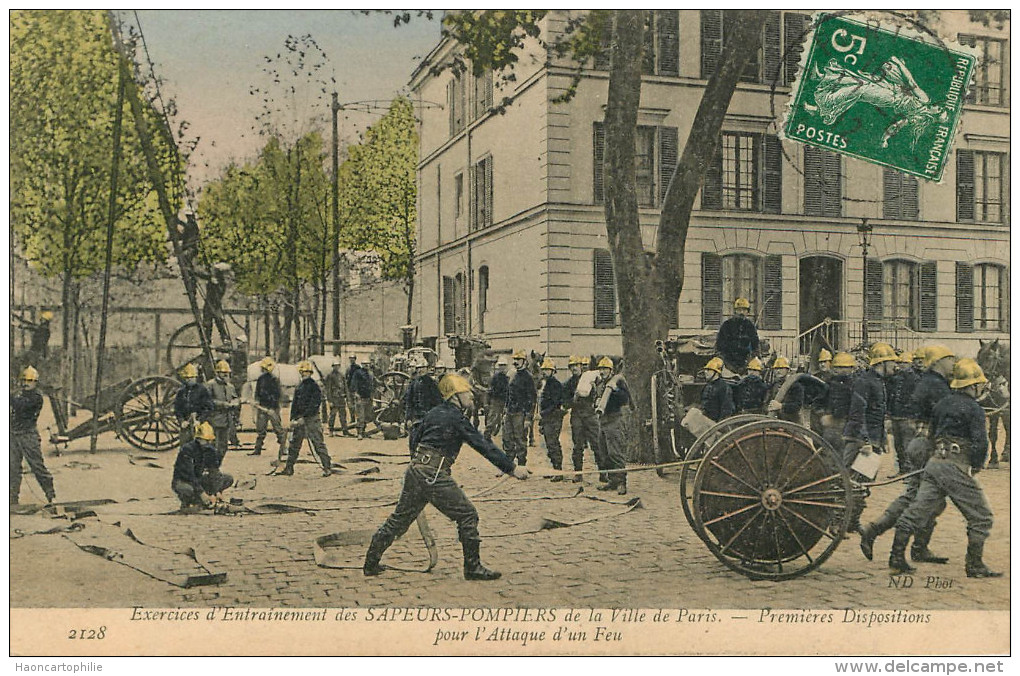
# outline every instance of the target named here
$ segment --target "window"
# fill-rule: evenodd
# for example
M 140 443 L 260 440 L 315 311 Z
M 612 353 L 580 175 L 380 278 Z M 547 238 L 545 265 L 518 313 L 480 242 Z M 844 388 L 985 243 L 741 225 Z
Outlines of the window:
M 455 204 L 454 211 L 455 223 L 459 226 L 464 209 L 464 180 L 463 172 L 459 172 L 454 177 L 454 184 Z
M 1008 282 L 1006 270 L 1004 266 L 989 263 L 973 265 L 957 262 L 956 267 L 956 328 L 957 332 L 984 331 L 1008 331 Z
M 447 84 L 447 108 L 449 112 L 449 118 L 450 136 L 455 135 L 464 129 L 465 125 L 466 94 L 465 77 L 460 73 L 456 73 L 453 80 Z
M 916 220 L 918 216 L 918 178 L 885 167 L 883 181 L 883 218 L 890 219 Z
M 830 217 L 842 217 L 842 182 L 841 159 L 838 154 L 811 146 L 804 146 L 804 212 L 807 216 Z
M 908 261 L 889 261 L 884 264 L 883 271 L 883 300 L 888 319 L 898 326 L 904 326 L 912 329 L 916 328 L 916 316 L 915 309 L 917 302 L 916 265 Z
M 712 253 L 702 253 L 702 322 L 704 328 L 717 329 L 728 314 L 734 300 L 739 297 L 747 298 L 751 306 L 752 315 L 760 318 L 760 328 L 767 330 L 782 330 L 783 282 L 782 278 L 783 264 L 783 255 L 769 255 L 763 256 L 741 253 L 722 256 Z
M 486 114 L 492 108 L 493 102 L 493 75 L 492 71 L 487 69 L 482 75 L 475 76 L 473 81 L 474 87 L 474 120 Z
M 807 36 L 807 32 L 812 29 L 811 16 L 794 12 L 786 12 L 783 16 L 783 35 L 784 43 L 783 47 L 784 73 L 785 83 L 790 86 L 794 82 L 798 70 L 804 42 Z
M 467 333 L 466 324 L 466 290 L 463 273 L 457 273 L 454 277 L 443 276 L 443 325 L 444 335 L 463 335 Z
M 865 277 L 865 312 L 867 320 L 885 323 L 918 331 L 937 331 L 937 265 L 935 261 L 926 261 L 920 264 L 910 261 L 896 259 L 883 262 L 869 259 Z
M 608 250 L 596 249 L 593 254 L 594 268 L 593 284 L 594 306 L 594 328 L 599 329 L 613 328 L 617 326 L 615 279 L 611 255 Z
M 957 150 L 957 221 L 980 221 L 998 223 L 1005 223 L 1004 210 L 1004 183 L 1003 179 L 1005 159 L 1005 153 L 964 150 Z
M 961 34 L 958 39 L 961 44 L 977 48 L 980 53 L 979 59 L 974 73 L 971 88 L 967 95 L 966 102 L 995 106 L 1006 106 L 1006 100 L 1004 86 L 1004 63 L 1007 52 L 1005 48 L 1006 41 L 978 36 Z
M 722 209 L 776 213 L 781 212 L 781 163 L 782 153 L 780 143 L 776 136 L 741 132 L 723 132 L 715 158 L 706 169 L 702 201 L 703 209 Z
M 646 20 L 644 38 L 644 49 L 643 74 L 650 75 L 679 76 L 679 10 L 656 10 L 646 12 Z M 612 19 L 607 16 L 606 22 L 601 29 L 601 49 L 595 57 L 593 67 L 597 70 L 609 71 L 610 65 L 610 46 L 613 30 Z
M 481 159 L 474 167 L 472 182 L 472 202 L 473 206 L 472 221 L 472 230 L 476 230 L 491 226 L 493 222 L 492 202 L 493 196 L 492 185 L 493 187 L 492 156 Z
M 780 11 L 769 11 L 762 30 L 761 46 L 753 52 L 741 77 L 741 81 L 768 84 L 783 84 L 783 59 L 781 17 Z M 733 12 L 724 12 L 720 10 L 702 10 L 700 14 L 701 18 L 701 78 L 708 80 L 718 67 L 725 42 L 732 33 L 737 15 Z M 788 64 L 791 57 L 790 47 L 796 44 L 793 50 L 799 49 L 803 38 L 803 29 L 799 26 L 803 21 L 804 15 L 795 15 L 803 18 L 790 20 L 786 34 L 792 37 L 786 56 Z
M 478 271 L 478 329 L 480 333 L 485 333 L 485 319 L 487 311 L 487 297 L 489 286 L 489 267 L 482 265 Z
M 638 126 L 635 140 L 635 162 L 638 202 L 640 207 L 654 207 L 662 202 L 678 160 L 678 136 L 676 127 L 668 127 Z M 595 203 L 602 203 L 604 199 L 604 170 L 605 140 L 604 125 L 597 121 L 594 125 L 593 142 L 593 191 Z

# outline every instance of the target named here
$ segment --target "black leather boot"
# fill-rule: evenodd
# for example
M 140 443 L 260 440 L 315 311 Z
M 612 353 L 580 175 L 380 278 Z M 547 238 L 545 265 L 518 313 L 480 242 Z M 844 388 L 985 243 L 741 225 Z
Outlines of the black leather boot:
M 873 559 L 873 546 L 876 539 L 895 525 L 895 521 L 889 517 L 885 512 L 881 517 L 876 521 L 861 527 L 859 531 L 861 538 L 860 548 L 866 559 L 870 561 Z
M 907 562 L 905 554 L 906 548 L 911 536 L 910 533 L 904 530 L 896 529 L 889 560 L 889 568 L 898 573 L 912 573 L 917 570 Z
M 928 547 L 934 525 L 933 523 L 931 529 L 926 528 L 922 531 L 915 534 L 911 549 L 911 560 L 915 563 L 922 563 L 945 564 L 949 561 L 948 557 L 936 556 Z
M 381 558 L 390 543 L 386 541 L 385 537 L 376 532 L 373 537 L 366 555 L 365 561 L 363 565 L 363 572 L 365 576 L 377 576 L 387 568 L 380 564 Z
M 976 578 L 989 578 L 1002 577 L 1003 573 L 991 571 L 983 562 L 983 556 L 984 540 L 969 540 L 967 548 L 965 567 L 967 577 Z
M 285 476 L 292 476 L 294 473 L 294 463 L 288 460 L 283 470 L 278 475 Z
M 478 580 L 489 581 L 499 579 L 502 573 L 488 569 L 481 564 L 480 559 L 480 541 L 476 540 L 462 542 L 464 558 L 464 576 L 466 580 Z

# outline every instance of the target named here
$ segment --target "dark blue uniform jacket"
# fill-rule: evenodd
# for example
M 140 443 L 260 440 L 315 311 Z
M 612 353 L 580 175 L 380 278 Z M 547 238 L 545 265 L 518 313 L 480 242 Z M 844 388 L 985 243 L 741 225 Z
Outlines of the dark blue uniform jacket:
M 619 412 L 624 405 L 628 404 L 631 400 L 626 383 L 621 379 L 616 382 L 616 389 L 612 390 L 608 399 L 605 410 L 605 414 L 607 417 Z
M 427 373 L 413 378 L 406 391 L 404 400 L 405 408 L 405 420 L 412 421 L 421 420 L 434 407 L 443 402 L 436 381 Z
M 913 398 L 914 391 L 919 381 L 919 376 L 913 368 L 906 368 L 895 373 L 888 381 L 888 407 L 890 416 L 896 418 L 917 418 Z
M 726 361 L 742 364 L 746 364 L 752 354 L 759 349 L 759 337 L 754 323 L 747 317 L 736 315 L 726 320 L 720 327 L 716 340 L 716 349 Z
M 529 413 L 534 409 L 536 394 L 534 380 L 530 372 L 525 369 L 519 369 L 510 383 L 506 409 L 508 413 Z
M 718 377 L 711 382 L 707 383 L 701 393 L 701 408 L 703 413 L 714 421 L 719 421 L 734 414 L 735 408 L 732 389 L 729 383 Z
M 461 410 L 450 402 L 444 402 L 428 411 L 421 424 L 412 430 L 410 444 L 412 454 L 416 452 L 420 445 L 435 449 L 448 459 L 451 465 L 458 457 L 462 443 L 468 444 L 499 469 L 508 474 L 514 470 L 514 463 L 506 454 L 491 442 L 486 440 L 464 415 Z
M 859 374 L 853 381 L 848 419 L 843 431 L 843 437 L 863 440 L 878 446 L 884 446 L 884 424 L 886 413 L 886 392 L 884 380 L 878 373 L 871 369 L 867 369 Z
M 562 406 L 566 400 L 564 386 L 554 375 L 546 378 L 543 386 L 541 399 L 539 405 L 541 416 L 546 416 L 554 412 L 560 411 Z
M 351 380 L 349 386 L 360 398 L 368 398 L 372 396 L 374 385 L 374 378 L 370 372 L 364 367 L 359 367 L 351 376 Z
M 917 419 L 925 423 L 929 423 L 931 419 L 933 410 L 936 404 L 951 393 L 947 380 L 939 374 L 932 371 L 926 371 L 921 377 L 914 390 L 913 397 L 913 405 Z
M 932 429 L 931 438 L 937 440 L 941 437 L 952 437 L 969 441 L 970 463 L 973 468 L 981 468 L 984 464 L 989 445 L 986 427 L 986 419 L 984 411 L 974 399 L 962 393 L 953 393 L 938 402 L 933 409 L 931 420 Z
M 201 480 L 204 471 L 218 469 L 220 465 L 219 457 L 214 446 L 195 439 L 181 446 L 179 453 L 175 462 L 172 481 L 181 481 L 193 485 L 197 491 L 202 491 Z
M 496 372 L 492 376 L 490 383 L 489 394 L 490 398 L 496 399 L 505 403 L 508 397 L 510 381 L 506 373 Z
M 263 372 L 257 380 L 255 390 L 255 399 L 260 406 L 272 410 L 278 409 L 281 392 L 279 379 L 271 373 Z
M 751 372 L 739 381 L 734 390 L 734 403 L 738 411 L 759 412 L 763 409 L 768 391 L 768 386 L 756 372 Z
M 322 393 L 320 388 L 313 378 L 308 377 L 302 380 L 295 390 L 294 396 L 291 407 L 290 418 L 292 421 L 300 418 L 310 417 L 319 415 L 322 403 Z
M 825 408 L 826 412 L 838 419 L 844 420 L 848 417 L 849 413 L 854 374 L 844 374 L 834 375 L 830 378 Z
M 10 401 L 11 417 L 11 431 L 31 431 L 36 429 L 36 423 L 43 405 L 43 396 L 36 390 L 24 390 L 19 395 L 12 397 Z
M 184 421 L 193 413 L 197 414 L 198 419 L 202 420 L 206 415 L 214 410 L 214 405 L 211 394 L 203 384 L 197 382 L 193 384 L 184 384 L 177 393 L 174 406 L 175 414 L 179 420 Z

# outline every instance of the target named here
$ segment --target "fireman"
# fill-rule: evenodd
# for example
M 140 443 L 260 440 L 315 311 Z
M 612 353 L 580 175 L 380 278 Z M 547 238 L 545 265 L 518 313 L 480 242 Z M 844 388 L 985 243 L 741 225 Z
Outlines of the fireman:
M 508 362 L 505 356 L 501 356 L 496 360 L 495 371 L 490 380 L 485 417 L 485 438 L 490 441 L 493 436 L 499 435 L 503 424 L 509 388 L 509 379 L 507 375 Z
M 844 445 L 843 432 L 849 412 L 854 373 L 856 362 L 852 355 L 846 352 L 837 352 L 832 361 L 832 375 L 830 376 L 828 390 L 824 406 L 824 413 L 821 420 L 822 426 L 822 436 L 836 450 L 841 453 Z
M 38 389 L 39 372 L 33 367 L 28 365 L 21 374 L 21 390 L 16 394 L 12 394 L 10 401 L 10 451 L 9 474 L 10 505 L 18 504 L 20 491 L 23 460 L 27 461 L 30 468 L 44 492 L 47 503 L 52 503 L 55 499 L 53 477 L 45 465 L 41 449 L 41 440 L 37 427 L 37 420 L 43 406 L 43 398 Z
M 888 381 L 889 409 L 889 426 L 894 442 L 897 466 L 900 473 L 906 473 L 916 468 L 911 467 L 906 450 L 915 433 L 914 422 L 916 415 L 913 409 L 913 393 L 919 379 L 919 375 L 912 366 L 913 356 L 911 352 L 904 352 L 898 358 L 896 371 Z
M 525 419 L 530 416 L 535 406 L 536 390 L 533 377 L 526 367 L 526 356 L 524 350 L 518 350 L 513 355 L 515 373 L 509 387 L 505 418 L 504 447 L 506 454 L 519 465 L 525 466 L 527 462 L 528 439 Z
M 595 409 L 599 422 L 602 444 L 605 450 L 605 458 L 608 482 L 597 487 L 597 490 L 609 490 L 616 489 L 618 494 L 623 495 L 627 494 L 626 449 L 625 422 L 622 407 L 631 404 L 631 399 L 626 381 L 620 373 L 613 375 L 614 365 L 610 357 L 604 357 L 597 363 L 600 374 L 598 403 Z
M 556 377 L 556 363 L 550 358 L 546 357 L 541 366 L 543 377 L 539 406 L 540 422 L 540 430 L 545 441 L 547 454 L 554 470 L 562 470 L 562 451 L 560 441 L 560 435 L 562 431 L 564 412 L 563 406 L 565 402 L 564 386 Z M 563 481 L 563 475 L 557 475 L 552 478 L 553 482 Z
M 273 372 L 276 365 L 274 360 L 267 355 L 259 363 L 262 372 L 256 382 L 254 393 L 256 417 L 255 415 L 256 437 L 254 449 L 249 455 L 260 456 L 267 432 L 267 427 L 271 424 L 279 445 L 278 458 L 282 459 L 285 448 L 285 435 L 279 408 L 280 404 L 281 388 L 279 379 Z
M 988 443 L 985 412 L 976 401 L 987 380 L 976 361 L 967 357 L 955 363 L 950 387 L 953 392 L 939 401 L 932 410 L 929 435 L 934 441 L 933 456 L 926 463 L 916 498 L 896 522 L 896 532 L 888 566 L 895 571 L 909 573 L 915 570 L 905 560 L 905 547 L 912 534 L 923 528 L 941 509 L 948 497 L 966 518 L 968 539 L 965 566 L 967 576 L 977 578 L 1000 577 L 1002 573 L 990 571 L 983 561 L 983 548 L 993 523 L 993 515 L 986 496 L 974 476 L 982 470 L 988 457 Z
M 570 411 L 570 422 L 572 445 L 572 461 L 575 472 L 573 482 L 581 482 L 585 446 L 590 447 L 596 466 L 601 472 L 600 478 L 605 484 L 609 476 L 604 474 L 605 466 L 603 450 L 600 443 L 598 423 L 594 408 L 593 395 L 593 385 L 599 374 L 597 370 L 588 370 L 589 359 L 579 356 L 571 356 L 570 361 L 571 378 L 566 382 L 564 394 Z
M 717 422 L 734 414 L 735 410 L 733 392 L 729 383 L 720 377 L 724 362 L 719 357 L 714 357 L 707 362 L 702 371 L 707 382 L 701 393 L 701 410 L 710 419 Z
M 288 456 L 284 470 L 279 474 L 289 476 L 294 474 L 294 467 L 304 439 L 308 439 L 323 468 L 323 476 L 327 477 L 333 474 L 331 460 L 324 441 L 320 416 L 322 401 L 322 393 L 319 386 L 312 377 L 314 368 L 310 361 L 302 361 L 298 366 L 298 371 L 302 379 L 295 391 L 290 413 L 290 426 L 292 434 L 288 451 Z
M 180 369 L 179 374 L 183 382 L 175 397 L 174 411 L 181 430 L 180 441 L 184 443 L 191 440 L 194 435 L 194 429 L 197 423 L 205 420 L 214 408 L 213 401 L 208 389 L 202 384 L 197 382 L 198 374 L 197 368 L 193 363 L 189 363 Z
M 231 368 L 225 360 L 220 360 L 215 365 L 214 371 L 215 377 L 206 383 L 212 402 L 212 410 L 207 416 L 206 420 L 211 424 L 216 436 L 216 449 L 221 462 L 226 454 L 232 426 L 234 411 L 240 407 L 240 400 L 234 387 L 230 380 Z
M 220 471 L 221 458 L 213 442 L 217 439 L 213 427 L 207 422 L 203 422 L 198 427 L 194 438 L 181 446 L 174 467 L 171 486 L 180 501 L 182 512 L 199 503 L 205 508 L 213 507 L 220 499 L 222 492 L 233 484 L 233 477 Z
M 829 350 L 822 348 L 819 353 L 818 360 L 818 372 L 814 375 L 826 382 L 828 382 L 830 375 L 831 377 L 833 356 Z
M 378 576 L 385 568 L 380 562 L 383 554 L 396 538 L 404 534 L 426 505 L 430 503 L 446 516 L 456 522 L 463 551 L 465 580 L 496 580 L 501 573 L 484 568 L 480 560 L 481 537 L 478 531 L 478 512 L 451 474 L 451 469 L 457 458 L 463 443 L 467 443 L 501 471 L 523 481 L 530 475 L 523 465 L 518 465 L 490 441 L 485 440 L 464 414 L 473 408 L 473 397 L 470 385 L 463 377 L 452 373 L 438 383 L 444 402 L 430 410 L 420 424 L 414 428 L 411 437 L 412 459 L 405 473 L 401 493 L 394 511 L 374 535 L 364 561 L 363 571 L 366 576 Z
M 347 417 L 347 389 L 341 363 L 338 358 L 332 363 L 330 372 L 326 376 L 323 382 L 323 387 L 328 407 L 328 426 L 330 436 L 336 436 L 335 421 L 339 417 L 341 432 L 345 437 L 353 435 L 348 428 Z
M 750 310 L 750 304 L 746 298 L 738 297 L 734 302 L 734 315 L 721 324 L 716 340 L 716 350 L 729 370 L 743 374 L 750 358 L 759 351 L 759 339 L 755 323 L 748 317 Z
M 742 378 L 736 386 L 734 392 L 734 403 L 738 411 L 750 413 L 762 413 L 769 388 L 761 376 L 762 366 L 760 361 L 756 356 L 747 363 L 748 374 Z
M 405 423 L 409 436 L 415 426 L 419 424 L 428 412 L 442 401 L 436 381 L 429 375 L 427 360 L 422 356 L 414 356 L 409 364 L 414 370 L 414 376 L 408 385 L 404 395 L 405 417 Z

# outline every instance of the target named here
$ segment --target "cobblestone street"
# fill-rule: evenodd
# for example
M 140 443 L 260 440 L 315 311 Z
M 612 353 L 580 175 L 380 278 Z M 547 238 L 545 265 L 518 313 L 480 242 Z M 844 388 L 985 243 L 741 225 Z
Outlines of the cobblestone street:
M 250 457 L 239 451 L 229 453 L 223 467 L 239 481 L 255 480 L 254 488 L 231 491 L 247 505 L 281 503 L 306 508 L 298 513 L 223 516 L 171 514 L 178 506 L 169 489 L 174 453 L 146 458 L 109 436 L 94 456 L 81 441 L 59 456 L 47 455 L 61 501 L 112 499 L 117 503 L 95 507 L 100 521 L 130 529 L 141 542 L 177 550 L 194 547 L 199 561 L 228 576 L 225 584 L 181 589 L 86 552 L 58 533 L 11 539 L 11 603 L 13 607 L 92 607 L 248 605 L 263 606 L 504 606 L 808 608 L 1000 609 L 1009 607 L 1009 578 L 970 581 L 964 574 L 965 531 L 962 516 L 950 506 L 940 521 L 931 548 L 952 558 L 947 566 L 921 566 L 910 589 L 892 588 L 885 564 L 891 533 L 878 539 L 874 563 L 863 559 L 853 535 L 820 569 L 788 582 L 753 582 L 728 570 L 713 557 L 684 519 L 679 503 L 678 474 L 661 478 L 651 471 L 632 472 L 627 497 L 595 492 L 596 474 L 586 475 L 582 485 L 533 477 L 524 483 L 503 477 L 471 449 L 464 448 L 454 473 L 480 511 L 484 562 L 504 574 L 494 583 L 467 583 L 462 578 L 460 549 L 454 525 L 431 507 L 426 509 L 438 543 L 440 562 L 430 574 L 391 571 L 367 580 L 359 569 L 365 546 L 344 547 L 352 569 L 318 568 L 313 557 L 314 538 L 337 531 L 374 529 L 386 518 L 399 492 L 406 442 L 326 437 L 333 459 L 348 468 L 334 477 L 322 478 L 316 465 L 300 461 L 293 477 L 266 476 L 273 456 Z M 1000 469 L 980 475 L 997 518 L 985 555 L 992 568 L 1009 571 L 1009 469 Z M 414 526 L 387 554 L 384 563 L 422 569 L 428 555 Z M 875 518 L 898 493 L 900 483 L 875 489 L 863 519 Z M 11 529 L 31 532 L 62 523 L 42 516 L 11 515 Z M 537 528 L 543 518 L 561 522 L 581 521 L 601 517 L 579 525 L 516 535 Z M 549 467 L 543 447 L 529 449 L 529 467 L 538 472 Z M 22 503 L 39 502 L 39 490 L 31 475 L 24 476 Z M 642 507 L 620 514 L 626 507 L 588 499 L 587 495 L 618 503 L 639 496 Z M 939 588 L 928 582 L 928 576 L 940 576 Z M 380 470 L 363 476 L 354 473 L 375 467 Z

